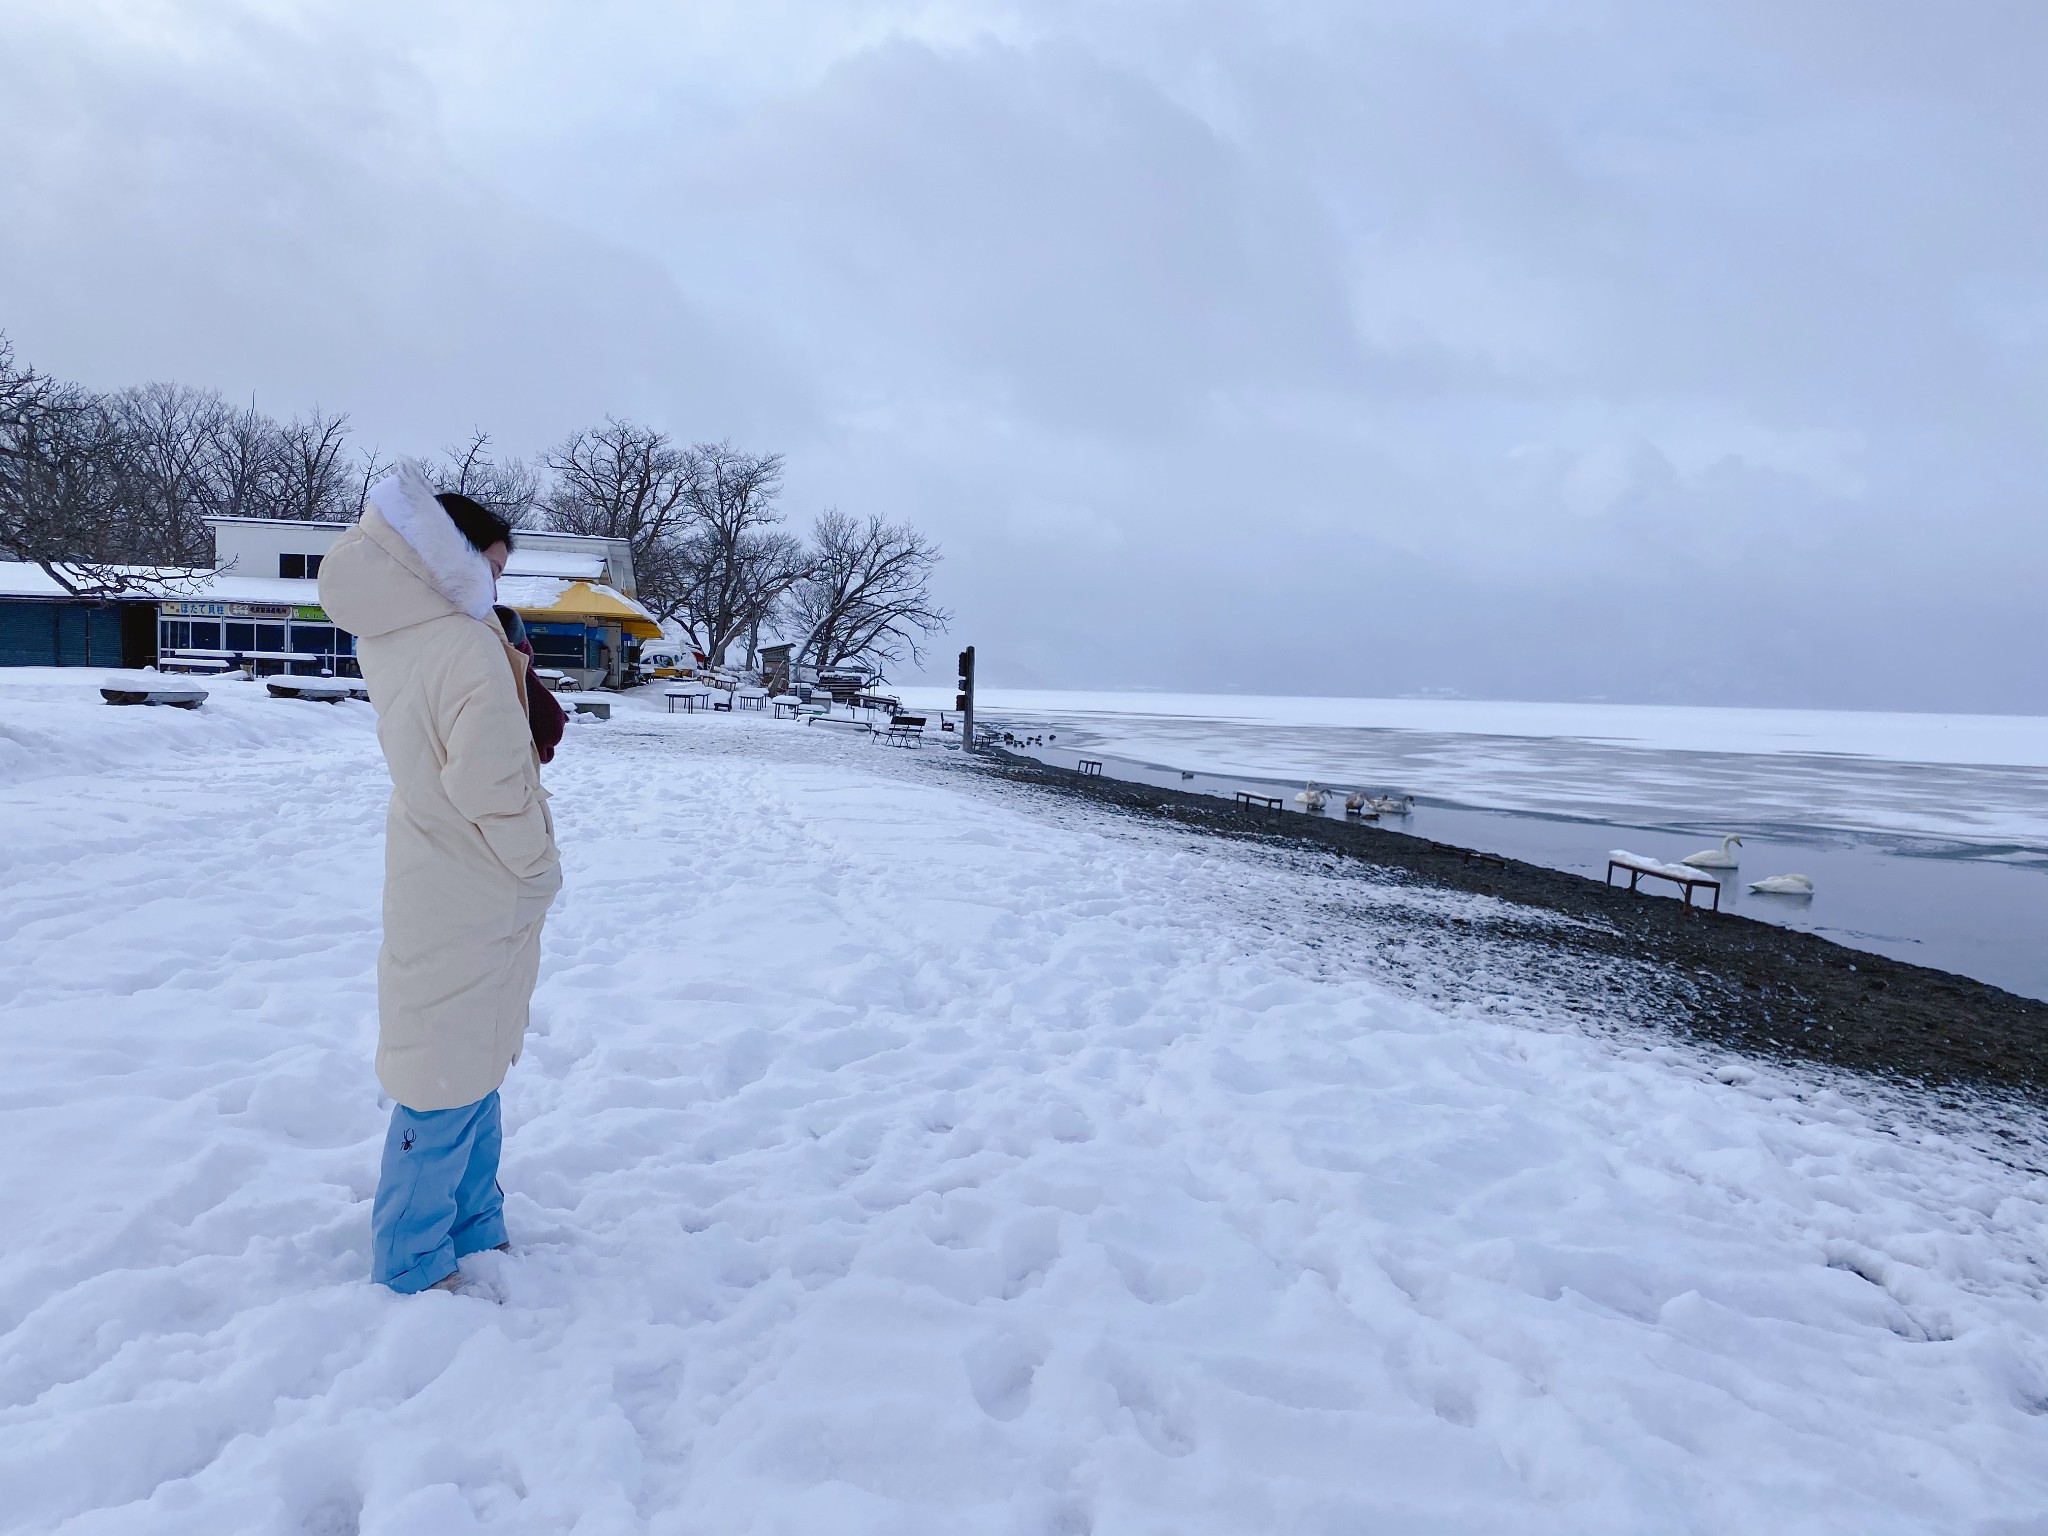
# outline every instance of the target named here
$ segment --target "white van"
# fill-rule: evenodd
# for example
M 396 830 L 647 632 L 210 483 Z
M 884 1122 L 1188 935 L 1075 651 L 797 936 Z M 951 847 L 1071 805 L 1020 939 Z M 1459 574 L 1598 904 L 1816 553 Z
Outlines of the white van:
M 640 681 L 695 677 L 697 670 L 696 651 L 685 643 L 663 639 L 642 642 L 639 653 L 638 670 Z

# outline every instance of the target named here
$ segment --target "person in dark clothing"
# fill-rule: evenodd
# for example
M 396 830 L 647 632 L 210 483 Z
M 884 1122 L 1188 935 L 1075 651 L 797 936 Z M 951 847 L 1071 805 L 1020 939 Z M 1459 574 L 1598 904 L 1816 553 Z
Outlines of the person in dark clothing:
M 519 613 L 503 605 L 495 605 L 494 612 L 510 644 L 526 658 L 528 668 L 526 695 L 531 732 L 542 764 L 549 764 L 565 733 L 567 715 L 553 693 L 538 676 L 533 649 Z

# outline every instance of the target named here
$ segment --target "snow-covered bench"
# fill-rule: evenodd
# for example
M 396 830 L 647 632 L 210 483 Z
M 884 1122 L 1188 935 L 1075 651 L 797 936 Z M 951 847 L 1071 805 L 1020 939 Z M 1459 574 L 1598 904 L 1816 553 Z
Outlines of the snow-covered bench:
M 892 718 L 884 734 L 886 744 L 905 747 L 917 747 L 921 745 L 922 735 L 926 722 L 924 716 L 898 715 Z
M 1687 865 L 1666 863 L 1624 850 L 1610 850 L 1606 883 L 1612 884 L 1615 871 L 1619 869 L 1629 873 L 1629 891 L 1638 891 L 1640 879 L 1645 877 L 1665 880 L 1682 887 L 1685 908 L 1692 910 L 1694 890 L 1703 888 L 1713 893 L 1711 910 L 1718 912 L 1721 885 L 1719 881 Z
M 806 723 L 811 726 L 820 726 L 870 736 L 875 734 L 874 726 L 866 721 L 846 719 L 823 714 L 809 716 Z
M 362 684 L 345 678 L 285 676 L 272 677 L 266 681 L 267 692 L 273 697 L 339 703 L 366 692 Z
M 105 701 L 112 705 L 162 705 L 190 709 L 199 708 L 209 696 L 206 690 L 189 681 L 148 671 L 109 674 L 103 678 L 100 690 Z

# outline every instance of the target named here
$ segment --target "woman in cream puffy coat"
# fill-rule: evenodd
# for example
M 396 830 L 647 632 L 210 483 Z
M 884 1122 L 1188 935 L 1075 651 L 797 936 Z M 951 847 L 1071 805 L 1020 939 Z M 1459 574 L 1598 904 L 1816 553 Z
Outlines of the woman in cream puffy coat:
M 408 463 L 371 490 L 362 519 L 326 555 L 319 577 L 322 605 L 335 622 L 354 634 L 393 785 L 387 820 L 376 1072 L 394 1107 L 373 1219 L 374 1278 L 404 1292 L 455 1285 L 460 1256 L 506 1244 L 496 1172 L 500 1142 L 497 1089 L 520 1052 L 537 974 L 542 923 L 562 879 L 525 700 L 525 659 L 510 647 L 491 612 L 496 579 L 511 546 L 508 525 L 465 497 L 436 497 L 416 465 Z

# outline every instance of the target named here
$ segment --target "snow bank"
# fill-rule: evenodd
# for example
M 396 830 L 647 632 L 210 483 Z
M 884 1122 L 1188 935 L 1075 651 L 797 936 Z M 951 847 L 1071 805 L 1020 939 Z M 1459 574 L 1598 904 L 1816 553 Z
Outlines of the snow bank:
M 252 752 L 319 753 L 342 741 L 357 743 L 374 734 L 374 715 L 368 703 L 337 704 L 273 699 L 260 681 L 221 677 L 173 677 L 82 668 L 0 668 L 0 782 L 14 784 L 54 776 L 95 777 L 120 767 L 147 775 L 152 769 L 229 761 Z M 108 705 L 99 690 L 109 680 L 155 678 L 164 685 L 196 685 L 208 695 L 198 709 Z M 374 771 L 386 783 L 379 763 Z
M 363 1280 L 381 1114 L 369 1072 L 383 775 L 363 709 L 257 700 L 189 720 L 38 695 L 11 689 L 9 722 L 89 778 L 7 781 L 0 796 L 16 845 L 0 897 L 0 982 L 10 1000 L 7 1111 L 0 1119 L 0 1527 L 29 1531 L 505 1531 L 809 1533 L 2023 1531 L 2048 1503 L 2048 1354 L 2042 1300 L 2048 1181 L 1809 1082 L 1672 1048 L 1633 1047 L 1400 997 L 1345 960 L 1358 935 L 1327 926 L 1328 874 L 979 783 L 955 755 L 891 753 L 782 722 L 620 711 L 549 769 L 569 870 L 526 1055 L 508 1082 L 505 1182 L 517 1253 L 476 1264 L 507 1299 L 396 1298 Z

